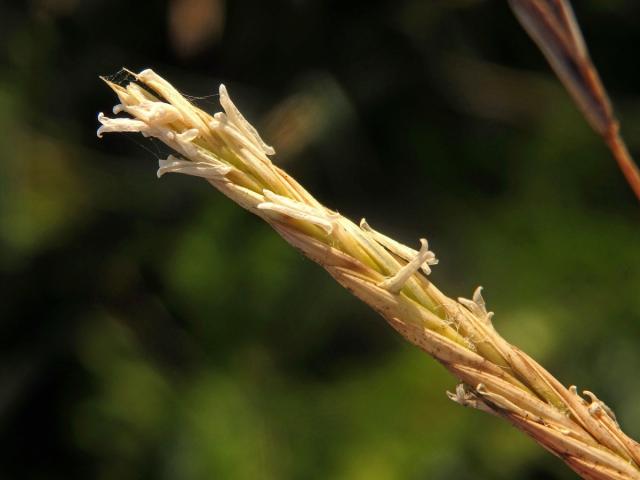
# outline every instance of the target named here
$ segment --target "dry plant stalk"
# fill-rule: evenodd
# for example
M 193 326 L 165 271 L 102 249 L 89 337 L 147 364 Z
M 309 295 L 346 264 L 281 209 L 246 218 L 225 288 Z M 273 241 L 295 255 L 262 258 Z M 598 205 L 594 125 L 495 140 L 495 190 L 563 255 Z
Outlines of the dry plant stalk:
M 509 0 L 511 7 L 519 21 L 538 46 L 579 107 L 594 130 L 603 137 L 634 193 L 640 201 L 640 171 L 634 162 L 619 132 L 619 123 L 616 118 L 606 91 L 591 60 L 585 43 L 571 6 L 568 0 Z
M 370 227 L 364 219 L 358 225 L 322 205 L 298 183 L 268 159 L 275 151 L 266 144 L 233 104 L 224 85 L 220 86 L 220 102 L 224 110 L 212 116 L 192 105 L 170 84 L 149 69 L 135 75 L 135 80 L 124 87 L 106 80 L 121 102 L 113 108 L 115 114 L 125 112 L 129 117 L 109 118 L 99 113 L 98 137 L 107 132 L 141 132 L 144 136 L 158 138 L 178 154 L 159 162 L 158 177 L 170 171 L 202 177 L 236 203 L 262 218 L 288 242 L 327 270 L 333 278 L 383 316 L 386 321 L 405 338 L 435 358 L 462 382 L 449 397 L 459 404 L 476 408 L 506 419 L 564 461 L 586 479 L 640 479 L 640 445 L 623 433 L 610 409 L 591 392 L 578 393 L 576 387 L 566 388 L 534 360 L 502 338 L 494 328 L 479 287 L 470 299 L 460 298 L 456 301 L 440 292 L 427 277 L 437 260 L 424 238 L 418 251 L 401 244 Z

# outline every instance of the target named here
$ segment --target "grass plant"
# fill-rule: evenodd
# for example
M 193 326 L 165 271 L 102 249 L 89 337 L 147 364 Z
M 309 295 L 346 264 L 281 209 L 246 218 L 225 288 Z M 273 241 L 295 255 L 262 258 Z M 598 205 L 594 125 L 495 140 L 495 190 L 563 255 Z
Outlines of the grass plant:
M 532 358 L 502 338 L 492 324 L 493 313 L 488 311 L 479 286 L 470 299 L 448 297 L 431 282 L 429 275 L 437 260 L 426 239 L 421 239 L 418 250 L 406 246 L 372 228 L 364 219 L 357 224 L 319 202 L 293 178 L 270 161 L 275 149 L 266 144 L 233 103 L 223 84 L 219 90 L 222 112 L 210 115 L 192 104 L 169 83 L 150 69 L 133 75 L 134 81 L 121 85 L 105 80 L 120 99 L 113 112 L 128 115 L 112 118 L 99 113 L 98 137 L 109 132 L 136 132 L 159 139 L 176 153 L 159 162 L 158 176 L 173 172 L 202 177 L 231 200 L 264 220 L 289 243 L 321 266 L 340 284 L 374 309 L 401 335 L 436 359 L 461 382 L 448 396 L 459 404 L 481 410 L 506 420 L 560 458 L 585 479 L 640 479 L 640 445 L 622 431 L 612 411 L 590 391 L 579 392 L 575 386 L 566 387 Z
M 609 97 L 597 71 L 592 62 L 579 26 L 570 3 L 566 0 L 509 0 L 512 9 L 522 25 L 539 47 L 560 79 L 567 89 L 591 126 L 604 140 L 617 162 L 619 167 L 636 196 L 640 201 L 640 170 L 633 160 L 619 131 L 619 123 L 614 113 Z

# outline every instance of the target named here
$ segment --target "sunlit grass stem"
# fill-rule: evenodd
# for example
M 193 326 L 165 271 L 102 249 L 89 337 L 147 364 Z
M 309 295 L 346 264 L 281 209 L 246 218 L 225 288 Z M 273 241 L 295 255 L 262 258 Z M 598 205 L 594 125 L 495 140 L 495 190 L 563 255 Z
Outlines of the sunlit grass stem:
M 575 387 L 566 388 L 534 360 L 502 338 L 494 328 L 480 288 L 476 289 L 471 299 L 452 299 L 441 292 L 428 277 L 437 260 L 425 239 L 421 239 L 419 251 L 412 249 L 375 230 L 363 220 L 357 224 L 321 204 L 294 179 L 272 163 L 268 157 L 276 153 L 261 138 L 233 104 L 225 87 L 220 85 L 220 102 L 224 111 L 212 116 L 191 104 L 171 85 L 150 69 L 133 76 L 135 80 L 123 86 L 107 81 L 120 100 L 113 113 L 126 113 L 127 117 L 109 118 L 100 113 L 98 135 L 109 132 L 136 132 L 159 139 L 175 151 L 176 155 L 160 161 L 158 175 L 175 172 L 202 177 L 236 203 L 265 220 L 288 242 L 327 270 L 334 279 L 375 310 L 406 339 L 430 354 L 462 382 L 449 397 L 462 405 L 474 407 L 505 419 L 529 435 L 587 479 L 640 479 L 640 446 L 622 432 L 611 410 L 590 391 L 579 395 Z

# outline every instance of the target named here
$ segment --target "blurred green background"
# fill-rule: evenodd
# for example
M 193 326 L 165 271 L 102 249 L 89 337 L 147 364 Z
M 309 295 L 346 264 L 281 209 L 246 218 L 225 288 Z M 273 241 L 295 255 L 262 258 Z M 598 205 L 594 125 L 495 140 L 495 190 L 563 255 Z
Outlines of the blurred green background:
M 109 111 L 116 99 L 97 76 L 152 67 L 210 112 L 218 111 L 216 87 L 223 80 L 237 103 L 279 153 L 275 159 L 329 206 L 411 244 L 426 235 L 441 261 L 431 278 L 450 296 L 467 296 L 481 283 L 499 331 L 543 363 L 564 382 L 597 392 L 616 411 L 626 432 L 640 438 L 640 209 L 608 152 L 577 111 L 503 1 L 184 0 L 135 2 L 120 0 L 33 0 L 0 4 L 0 479 L 367 479 L 569 479 L 575 476 L 561 463 L 512 428 L 489 416 L 454 405 L 443 393 L 456 385 L 438 364 L 404 342 L 373 313 L 289 247 L 266 226 L 197 179 L 176 175 L 156 179 L 157 159 L 166 153 L 159 145 L 134 134 L 95 139 L 97 111 Z M 640 27 L 640 4 L 632 0 L 590 0 L 575 5 L 593 56 L 614 99 L 630 149 L 640 157 Z

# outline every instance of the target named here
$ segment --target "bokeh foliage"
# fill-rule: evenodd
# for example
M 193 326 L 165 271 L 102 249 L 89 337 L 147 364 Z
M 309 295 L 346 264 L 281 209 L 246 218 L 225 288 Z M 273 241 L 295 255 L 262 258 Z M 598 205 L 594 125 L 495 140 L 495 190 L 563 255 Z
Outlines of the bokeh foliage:
M 372 313 L 284 243 L 270 229 L 196 179 L 176 176 L 155 180 L 156 159 L 167 152 L 138 136 L 95 139 L 96 113 L 115 103 L 96 75 L 123 78 L 119 67 L 154 68 L 208 109 L 216 110 L 215 86 L 224 80 L 237 102 L 280 153 L 275 159 L 327 204 L 356 219 L 365 215 L 372 225 L 409 243 L 425 234 L 441 260 L 432 277 L 451 296 L 467 296 L 482 283 L 499 331 L 551 369 L 561 380 L 595 392 L 615 409 L 626 431 L 640 438 L 640 313 L 640 238 L 638 206 L 601 141 L 592 133 L 502 1 L 447 1 L 177 0 L 169 1 L 34 0 L 3 3 L 0 13 L 0 478 L 53 479 L 368 479 L 574 478 L 571 472 L 523 436 L 495 419 L 452 405 L 443 393 L 455 383 L 437 364 L 403 342 Z M 635 63 L 640 6 L 630 0 L 593 0 L 576 5 L 591 51 L 616 104 L 631 151 L 640 152 L 640 67 Z

